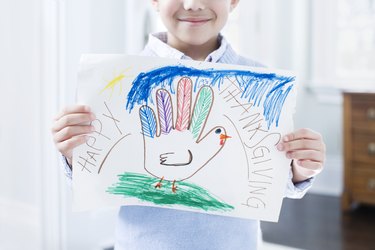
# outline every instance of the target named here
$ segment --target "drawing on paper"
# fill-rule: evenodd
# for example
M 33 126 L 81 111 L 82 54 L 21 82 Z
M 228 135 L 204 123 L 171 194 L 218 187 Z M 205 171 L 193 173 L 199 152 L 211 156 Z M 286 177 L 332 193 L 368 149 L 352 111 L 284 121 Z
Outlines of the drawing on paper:
M 283 105 L 289 93 L 294 86 L 289 84 L 294 81 L 294 77 L 288 76 L 280 76 L 273 73 L 261 73 L 243 70 L 221 70 L 210 68 L 204 70 L 200 70 L 192 67 L 187 67 L 183 65 L 178 65 L 174 66 L 169 66 L 161 67 L 146 73 L 140 73 L 133 82 L 133 85 L 127 97 L 126 109 L 132 110 L 136 104 L 140 105 L 145 102 L 154 102 L 150 97 L 150 93 L 155 87 L 159 87 L 169 89 L 171 93 L 175 94 L 174 81 L 177 77 L 192 77 L 196 78 L 193 90 L 195 92 L 203 85 L 215 87 L 219 90 L 226 91 L 222 89 L 226 79 L 233 81 L 237 88 L 228 94 L 230 100 L 240 97 L 241 101 L 246 100 L 246 104 L 252 103 L 253 107 L 263 107 L 263 115 L 267 123 L 269 129 L 274 122 L 277 127 L 279 121 Z M 228 88 L 234 86 L 230 85 Z
M 150 202 L 157 205 L 163 205 L 167 206 L 176 205 L 192 208 L 205 211 L 221 211 L 223 212 L 233 210 L 234 207 L 224 202 L 205 189 L 195 184 L 184 181 L 179 184 L 179 189 L 177 194 L 173 192 L 173 183 L 168 181 L 164 182 L 165 188 L 163 189 L 157 189 L 153 186 L 158 179 L 142 174 L 130 173 L 119 174 L 119 180 L 115 185 L 108 188 L 106 192 L 117 195 L 122 195 L 126 197 L 134 197 L 146 202 Z
M 75 163 L 82 167 L 80 171 L 74 173 L 80 181 L 76 185 L 81 198 L 76 200 L 86 199 L 94 204 L 100 201 L 112 202 L 111 197 L 124 197 L 120 205 L 141 204 L 204 212 L 230 216 L 276 221 L 278 217 L 288 174 L 289 160 L 275 148 L 281 138 L 282 134 L 291 131 L 295 100 L 293 75 L 270 71 L 234 67 L 225 65 L 179 61 L 164 61 L 159 58 L 148 58 L 124 56 L 124 60 L 104 60 L 103 65 L 109 62 L 113 63 L 112 67 L 105 67 L 103 73 L 109 81 L 100 85 L 96 91 L 90 91 L 93 82 L 98 81 L 101 75 L 82 74 L 81 85 L 82 101 L 94 106 L 98 118 L 93 125 L 97 130 L 89 138 L 88 142 L 75 153 Z M 90 185 L 94 185 L 99 191 L 95 195 L 85 196 Z M 112 68 L 118 68 L 126 69 L 120 74 L 108 77 Z M 119 95 L 113 95 L 114 89 L 119 90 Z M 101 63 L 97 63 L 96 69 L 100 69 Z
M 145 104 L 139 108 L 139 112 L 144 144 L 144 169 L 154 178 L 132 173 L 126 173 L 119 176 L 119 181 L 115 187 L 110 187 L 107 191 L 113 194 L 120 194 L 130 197 L 134 197 L 160 205 L 176 204 L 206 210 L 227 210 L 233 207 L 220 201 L 202 187 L 185 182 L 204 167 L 209 161 L 217 155 L 224 146 L 226 141 L 231 136 L 227 135 L 224 127 L 217 126 L 204 133 L 206 124 L 214 99 L 213 90 L 208 86 L 202 86 L 198 92 L 194 105 L 192 101 L 192 79 L 183 77 L 178 81 L 177 90 L 177 119 L 173 118 L 173 107 L 170 93 L 164 89 L 156 90 L 156 104 L 157 112 Z M 158 192 L 152 189 L 171 189 L 171 193 L 167 191 Z M 177 187 L 177 182 L 182 184 Z M 155 185 L 155 177 L 158 181 Z
M 119 94 L 121 94 L 123 89 L 123 86 L 122 86 L 124 78 L 129 77 L 131 76 L 129 74 L 129 76 L 124 73 L 130 70 L 130 68 L 127 68 L 121 73 L 117 75 L 107 83 L 105 87 L 99 92 L 102 93 L 106 91 L 110 90 L 110 96 L 112 96 L 116 86 L 119 86 Z
M 217 155 L 224 146 L 226 139 L 229 138 L 223 127 L 217 126 L 204 133 L 205 125 L 210 113 L 214 98 L 212 89 L 208 86 L 201 87 L 197 94 L 194 105 L 192 105 L 192 81 L 188 78 L 183 78 L 179 80 L 177 88 L 177 119 L 174 123 L 172 102 L 170 93 L 164 89 L 157 90 L 156 95 L 156 101 L 157 113 L 147 105 L 142 106 L 139 111 L 144 142 L 144 153 L 145 163 L 144 167 L 147 172 L 160 180 L 156 187 L 160 188 L 163 180 L 173 181 L 172 191 L 176 192 L 175 182 L 185 180 L 191 177 L 205 166 L 211 159 Z

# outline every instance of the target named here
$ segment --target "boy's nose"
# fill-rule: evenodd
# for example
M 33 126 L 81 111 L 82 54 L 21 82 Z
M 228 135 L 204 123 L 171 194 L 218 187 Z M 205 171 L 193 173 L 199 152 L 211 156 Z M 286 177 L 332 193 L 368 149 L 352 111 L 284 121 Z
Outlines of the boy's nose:
M 203 2 L 205 1 L 199 0 L 185 0 L 183 1 L 184 9 L 187 10 L 193 10 L 191 11 L 203 10 L 205 7 Z

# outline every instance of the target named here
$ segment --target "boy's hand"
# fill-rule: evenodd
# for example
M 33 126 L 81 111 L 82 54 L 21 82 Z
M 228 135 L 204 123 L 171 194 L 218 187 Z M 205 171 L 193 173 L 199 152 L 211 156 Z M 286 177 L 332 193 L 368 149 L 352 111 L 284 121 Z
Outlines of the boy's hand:
M 277 146 L 278 150 L 286 152 L 286 157 L 292 160 L 293 182 L 295 183 L 303 181 L 316 175 L 322 171 L 325 158 L 325 152 L 326 148 L 321 135 L 318 133 L 309 129 L 299 129 L 292 133 L 288 134 L 283 137 L 281 142 Z
M 71 167 L 72 163 L 72 150 L 76 147 L 86 142 L 86 134 L 93 132 L 96 129 L 92 126 L 88 125 L 91 121 L 95 120 L 95 115 L 93 114 L 88 106 L 80 105 L 75 105 L 64 108 L 60 114 L 56 116 L 51 130 L 56 147 L 66 158 Z

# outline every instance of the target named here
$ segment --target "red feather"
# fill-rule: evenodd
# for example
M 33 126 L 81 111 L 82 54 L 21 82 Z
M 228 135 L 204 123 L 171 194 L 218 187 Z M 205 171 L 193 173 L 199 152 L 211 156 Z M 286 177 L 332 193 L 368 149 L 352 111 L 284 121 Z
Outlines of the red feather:
M 184 77 L 180 79 L 178 83 L 177 98 L 177 114 L 176 129 L 180 131 L 182 131 L 188 129 L 190 124 L 191 109 L 192 87 L 192 80 L 189 78 Z

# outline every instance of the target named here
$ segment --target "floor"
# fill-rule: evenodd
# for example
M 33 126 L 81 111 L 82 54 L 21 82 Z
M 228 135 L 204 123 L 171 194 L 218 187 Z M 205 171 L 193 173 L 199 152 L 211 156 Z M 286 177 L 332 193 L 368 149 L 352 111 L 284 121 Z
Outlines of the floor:
M 301 200 L 285 199 L 279 221 L 278 223 L 262 222 L 262 228 L 264 241 L 295 248 L 310 250 L 320 249 L 339 250 L 371 250 L 375 250 L 375 206 L 359 206 L 356 210 L 346 213 L 341 213 L 340 201 L 340 197 L 327 196 L 312 194 L 308 194 Z

